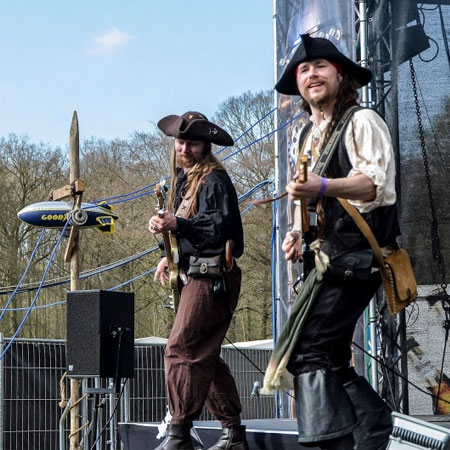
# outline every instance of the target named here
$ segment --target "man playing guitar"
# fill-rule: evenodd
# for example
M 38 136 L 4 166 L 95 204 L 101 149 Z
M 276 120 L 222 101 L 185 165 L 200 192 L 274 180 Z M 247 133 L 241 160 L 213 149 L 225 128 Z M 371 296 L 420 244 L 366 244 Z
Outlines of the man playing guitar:
M 241 271 L 233 258 L 239 258 L 243 252 L 243 232 L 236 192 L 224 167 L 212 153 L 212 143 L 223 146 L 231 146 L 235 143 L 228 133 L 198 112 L 187 112 L 181 116 L 171 115 L 160 120 L 157 125 L 166 135 L 176 137 L 172 154 L 172 181 L 168 209 L 164 214 L 155 215 L 150 219 L 149 228 L 151 233 L 169 232 L 177 239 L 179 254 L 179 271 L 186 275 L 186 283 L 180 283 L 181 293 L 175 321 L 165 351 L 165 368 L 170 412 L 172 416 L 167 438 L 158 446 L 158 450 L 194 450 L 190 435 L 191 423 L 198 418 L 204 404 L 222 424 L 222 433 L 218 441 L 210 450 L 230 449 L 248 450 L 244 427 L 240 423 L 241 405 L 234 380 L 226 363 L 220 358 L 221 346 L 237 304 L 241 285 Z M 163 284 L 169 280 L 167 257 L 163 257 L 157 267 L 155 279 Z M 226 248 L 231 252 L 231 264 L 226 264 Z

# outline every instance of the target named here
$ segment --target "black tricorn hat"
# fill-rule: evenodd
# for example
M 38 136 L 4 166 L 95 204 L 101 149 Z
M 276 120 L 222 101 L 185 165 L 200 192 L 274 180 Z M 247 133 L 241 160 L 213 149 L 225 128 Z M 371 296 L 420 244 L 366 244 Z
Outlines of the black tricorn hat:
M 289 95 L 300 95 L 297 85 L 296 78 L 296 69 L 299 64 L 305 61 L 317 59 L 325 59 L 337 63 L 342 69 L 344 73 L 348 73 L 354 76 L 361 87 L 367 84 L 372 80 L 372 71 L 359 65 L 340 52 L 332 42 L 324 38 L 314 38 L 307 34 L 301 36 L 301 42 L 279 80 L 275 86 L 275 88 L 279 93 Z
M 193 111 L 189 111 L 180 116 L 176 115 L 170 115 L 163 118 L 157 123 L 158 128 L 165 134 L 180 139 L 210 142 L 222 146 L 234 146 L 233 138 L 224 130 L 217 125 L 211 122 L 201 113 Z

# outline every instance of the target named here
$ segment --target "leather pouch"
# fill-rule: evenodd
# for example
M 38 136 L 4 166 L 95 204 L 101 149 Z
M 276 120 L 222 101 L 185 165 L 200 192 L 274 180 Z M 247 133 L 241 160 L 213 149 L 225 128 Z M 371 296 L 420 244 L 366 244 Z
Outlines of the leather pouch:
M 348 253 L 332 260 L 327 272 L 332 275 L 340 277 L 346 280 L 358 280 L 363 281 L 368 279 L 372 271 L 374 256 L 372 249 L 364 249 Z
M 215 255 L 217 256 L 206 257 L 202 257 L 190 256 L 189 261 L 189 267 L 187 273 L 188 276 L 196 277 L 217 278 L 222 275 L 222 255 Z
M 411 264 L 408 252 L 404 249 L 399 249 L 388 256 L 384 258 L 384 264 L 385 270 L 381 272 L 386 294 L 386 300 L 390 311 L 392 315 L 396 314 L 402 310 L 412 302 L 416 300 L 418 295 L 417 290 L 417 285 Z

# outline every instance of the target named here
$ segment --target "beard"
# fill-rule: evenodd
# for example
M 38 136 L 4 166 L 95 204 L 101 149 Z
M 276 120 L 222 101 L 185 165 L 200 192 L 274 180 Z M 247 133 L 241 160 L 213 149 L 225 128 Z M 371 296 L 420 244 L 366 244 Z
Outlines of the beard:
M 336 98 L 339 92 L 339 78 L 337 86 L 332 80 L 329 82 L 325 81 L 325 88 L 320 95 L 310 95 L 307 89 L 303 94 L 301 93 L 302 98 L 313 108 L 320 109 L 336 100 Z
M 313 107 L 319 109 L 331 102 L 332 98 L 332 96 L 327 93 L 326 94 L 319 98 L 310 99 L 308 103 Z
M 192 154 L 181 154 L 177 153 L 176 156 L 176 165 L 179 167 L 184 169 L 188 169 L 194 166 L 194 165 L 197 161 L 195 159 Z

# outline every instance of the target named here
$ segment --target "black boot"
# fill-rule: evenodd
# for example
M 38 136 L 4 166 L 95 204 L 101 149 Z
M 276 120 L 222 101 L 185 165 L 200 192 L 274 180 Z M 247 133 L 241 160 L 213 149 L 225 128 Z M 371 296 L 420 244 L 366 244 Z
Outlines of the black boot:
M 320 449 L 320 444 L 324 441 L 333 441 L 338 438 L 343 438 L 349 448 L 342 447 L 342 450 L 351 450 L 353 446 L 353 440 L 352 431 L 357 427 L 357 419 L 352 405 L 341 383 L 335 373 L 329 369 L 320 369 L 299 374 L 294 377 L 295 401 L 298 429 L 298 443 L 316 444 Z
M 168 424 L 168 433 L 166 439 L 154 450 L 194 450 L 194 446 L 190 434 L 190 430 L 193 424 L 184 424 L 176 425 Z
M 211 447 L 208 450 L 250 450 L 246 439 L 245 426 L 239 425 L 235 425 L 229 428 L 223 428 L 220 436 L 218 441 Z
M 392 425 L 391 410 L 388 406 L 374 390 L 364 377 L 359 377 L 345 384 L 344 387 L 354 407 L 359 423 L 358 427 L 353 432 L 357 450 L 384 450 L 389 442 L 389 437 L 393 427 Z

